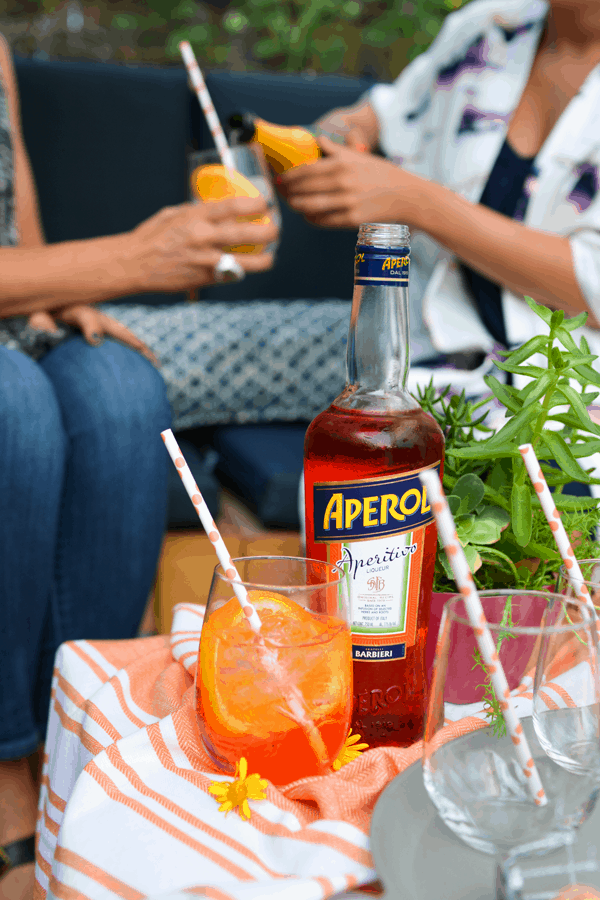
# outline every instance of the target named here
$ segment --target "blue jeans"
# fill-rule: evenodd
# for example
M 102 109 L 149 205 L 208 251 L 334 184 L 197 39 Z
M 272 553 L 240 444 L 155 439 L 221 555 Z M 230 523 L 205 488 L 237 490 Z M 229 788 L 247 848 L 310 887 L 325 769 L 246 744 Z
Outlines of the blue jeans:
M 43 738 L 48 714 L 53 661 L 56 650 L 63 641 L 75 639 L 123 639 L 135 636 L 153 581 L 165 525 L 168 457 L 159 433 L 170 425 L 170 411 L 162 378 L 149 362 L 132 350 L 110 339 L 93 348 L 80 337 L 74 337 L 54 348 L 38 362 L 5 347 L 0 347 L 0 759 L 15 759 L 31 753 Z

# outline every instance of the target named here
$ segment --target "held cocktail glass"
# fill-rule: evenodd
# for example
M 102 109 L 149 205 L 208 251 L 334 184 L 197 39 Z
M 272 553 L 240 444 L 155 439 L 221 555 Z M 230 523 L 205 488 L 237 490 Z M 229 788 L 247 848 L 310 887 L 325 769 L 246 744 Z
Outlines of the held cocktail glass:
M 260 145 L 250 144 L 229 148 L 229 154 L 235 166 L 235 170 L 227 169 L 222 163 L 219 153 L 215 148 L 188 154 L 188 195 L 191 200 L 199 202 L 215 202 L 233 197 L 257 197 L 262 194 L 267 203 L 267 214 L 251 220 L 261 224 L 275 223 L 279 232 L 281 225 L 281 215 L 270 172 Z M 237 245 L 223 249 L 229 253 L 249 253 L 266 251 L 273 254 L 277 251 L 278 240 L 266 246 L 260 245 Z M 190 290 L 187 299 L 192 303 L 198 299 L 197 290 Z M 240 277 L 223 279 L 239 281 Z
M 223 167 L 218 151 L 214 149 L 191 152 L 188 156 L 188 182 L 189 196 L 191 200 L 219 200 L 235 196 L 263 196 L 267 203 L 269 217 L 279 228 L 281 223 L 281 215 L 271 173 L 260 144 L 250 143 L 229 148 L 236 170 L 232 172 Z M 251 252 L 253 248 L 249 247 L 235 252 Z M 276 248 L 271 244 L 269 248 L 272 252 Z
M 251 557 L 232 560 L 262 623 L 259 636 L 253 633 L 233 592 L 232 581 L 219 565 L 215 568 L 201 635 L 196 682 L 198 722 L 204 745 L 214 764 L 231 775 L 241 757 L 247 758 L 248 770 L 281 785 L 306 776 L 328 773 L 342 748 L 349 729 L 352 701 L 351 639 L 346 575 L 339 567 L 316 560 L 287 557 Z
M 517 761 L 513 739 L 503 731 L 502 711 L 484 668 L 480 665 L 476 637 L 461 596 L 450 600 L 445 607 L 439 633 L 424 742 L 423 771 L 425 788 L 445 824 L 470 847 L 498 856 L 497 898 L 516 898 L 512 875 L 517 860 L 555 850 L 573 841 L 575 830 L 592 811 L 600 788 L 600 734 L 597 632 L 592 611 L 581 603 L 555 594 L 517 589 L 510 591 L 480 591 L 483 610 L 511 691 L 521 686 L 521 699 L 516 699 L 516 709 L 547 798 L 545 806 L 534 803 L 521 765 Z M 443 725 L 473 716 L 481 716 L 481 726 L 459 738 Z

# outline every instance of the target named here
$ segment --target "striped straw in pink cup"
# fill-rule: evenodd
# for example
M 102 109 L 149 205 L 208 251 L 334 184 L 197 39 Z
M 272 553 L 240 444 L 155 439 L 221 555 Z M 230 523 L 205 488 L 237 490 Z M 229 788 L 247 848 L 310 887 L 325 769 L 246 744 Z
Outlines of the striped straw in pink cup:
M 595 614 L 595 609 L 572 546 L 551 493 L 532 445 L 525 444 L 518 447 L 524 463 L 549 525 L 565 567 L 570 584 L 577 598 L 582 602 L 589 605 Z
M 437 471 L 431 469 L 420 472 L 419 476 L 431 503 L 439 534 L 460 593 L 464 600 L 467 615 L 475 636 L 479 650 L 500 705 L 507 730 L 514 746 L 516 756 L 525 776 L 528 789 L 536 805 L 545 806 L 548 801 L 509 690 L 507 679 L 500 661 L 465 555 L 457 535 L 455 523 L 448 505 Z

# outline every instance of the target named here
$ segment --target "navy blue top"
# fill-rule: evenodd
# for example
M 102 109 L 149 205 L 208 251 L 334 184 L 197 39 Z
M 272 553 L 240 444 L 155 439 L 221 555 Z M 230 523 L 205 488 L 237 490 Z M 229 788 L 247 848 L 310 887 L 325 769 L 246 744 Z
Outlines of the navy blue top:
M 526 178 L 531 174 L 534 158 L 524 158 L 516 154 L 505 139 L 490 175 L 479 203 L 510 218 L 523 219 L 528 199 L 524 189 Z M 475 300 L 481 320 L 494 339 L 502 345 L 507 347 L 507 335 L 503 315 L 500 286 L 461 263 L 460 269 L 465 285 Z

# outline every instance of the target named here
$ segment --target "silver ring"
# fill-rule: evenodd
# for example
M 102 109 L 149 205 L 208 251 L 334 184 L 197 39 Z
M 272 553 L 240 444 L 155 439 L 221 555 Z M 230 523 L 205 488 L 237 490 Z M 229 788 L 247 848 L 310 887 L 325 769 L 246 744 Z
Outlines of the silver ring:
M 233 255 L 228 253 L 223 253 L 214 269 L 214 280 L 218 283 L 239 282 L 245 278 L 246 273 L 241 265 L 237 261 Z

